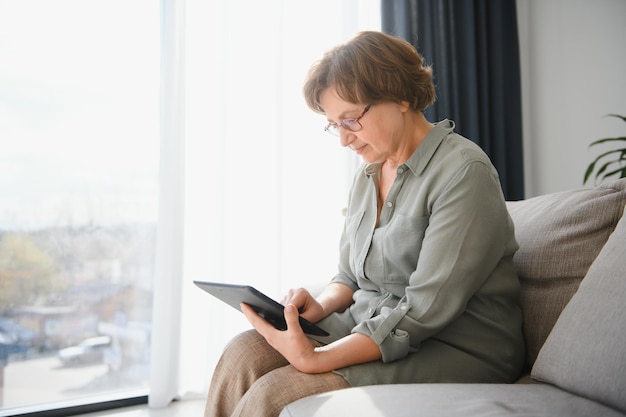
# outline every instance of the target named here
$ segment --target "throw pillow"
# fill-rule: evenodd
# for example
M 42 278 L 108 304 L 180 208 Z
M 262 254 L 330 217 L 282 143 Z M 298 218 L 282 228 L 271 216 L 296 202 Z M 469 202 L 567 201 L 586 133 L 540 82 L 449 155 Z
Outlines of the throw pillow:
M 540 352 L 532 370 L 533 378 L 556 385 L 563 389 L 605 404 L 626 412 L 626 325 L 626 231 L 626 219 L 622 218 L 615 230 L 588 271 L 578 290 L 561 314 Z
M 520 247 L 514 258 L 522 289 L 521 298 L 527 353 L 527 366 L 530 370 L 542 345 L 563 309 L 577 289 L 584 276 L 619 221 L 626 201 L 626 178 L 595 187 L 549 194 L 520 201 L 508 202 L 507 205 L 515 226 L 516 237 Z

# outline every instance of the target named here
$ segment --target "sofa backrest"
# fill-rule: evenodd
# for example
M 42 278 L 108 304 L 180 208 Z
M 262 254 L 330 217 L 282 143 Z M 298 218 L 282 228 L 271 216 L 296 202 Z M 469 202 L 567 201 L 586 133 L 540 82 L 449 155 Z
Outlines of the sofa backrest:
M 506 203 L 515 226 L 515 234 L 520 247 L 514 258 L 515 265 L 519 275 L 522 289 L 521 298 L 527 354 L 526 360 L 528 369 L 532 368 L 538 353 L 563 309 L 575 293 L 582 279 L 622 217 L 626 203 L 626 178 L 590 188 L 583 188 Z
M 555 385 L 561 389 L 607 405 L 626 413 L 626 325 L 626 273 L 626 217 L 623 216 L 599 254 L 590 267 L 576 292 L 559 317 L 542 347 L 532 368 L 531 375 L 533 379 Z

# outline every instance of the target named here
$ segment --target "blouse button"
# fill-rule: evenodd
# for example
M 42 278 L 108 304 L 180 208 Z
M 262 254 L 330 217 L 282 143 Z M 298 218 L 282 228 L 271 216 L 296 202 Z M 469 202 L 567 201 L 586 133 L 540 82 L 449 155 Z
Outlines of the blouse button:
M 393 203 L 391 202 L 387 202 L 386 205 L 391 208 L 393 205 Z

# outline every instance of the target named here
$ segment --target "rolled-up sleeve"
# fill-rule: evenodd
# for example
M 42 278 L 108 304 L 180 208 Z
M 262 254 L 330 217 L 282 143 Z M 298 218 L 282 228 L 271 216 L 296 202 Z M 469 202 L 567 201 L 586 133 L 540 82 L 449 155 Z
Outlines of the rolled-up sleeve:
M 394 309 L 384 307 L 379 315 L 371 319 L 359 324 L 353 329 L 353 333 L 358 333 L 365 334 L 371 337 L 374 342 L 379 345 L 381 352 L 383 362 L 390 362 L 404 357 L 410 352 L 410 340 L 408 331 L 397 328 L 397 326 L 411 308 L 407 304 L 403 304 Z

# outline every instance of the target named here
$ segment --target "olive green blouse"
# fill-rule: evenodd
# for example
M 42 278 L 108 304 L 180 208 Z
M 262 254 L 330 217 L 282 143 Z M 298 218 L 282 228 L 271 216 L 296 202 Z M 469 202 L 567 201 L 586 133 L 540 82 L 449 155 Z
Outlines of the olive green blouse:
M 377 225 L 377 199 L 381 164 L 365 164 L 355 177 L 340 245 L 339 272 L 331 281 L 346 285 L 355 291 L 354 302 L 348 310 L 324 320 L 335 332 L 343 327 L 345 334 L 357 332 L 369 336 L 381 347 L 382 361 L 337 370 L 354 386 L 379 383 L 422 382 L 507 382 L 515 380 L 521 371 L 524 355 L 521 312 L 519 304 L 519 281 L 513 266 L 512 257 L 518 247 L 497 174 L 489 159 L 477 145 L 455 133 L 453 122 L 445 120 L 435 126 L 406 163 L 397 168 L 397 176 L 386 199 Z

